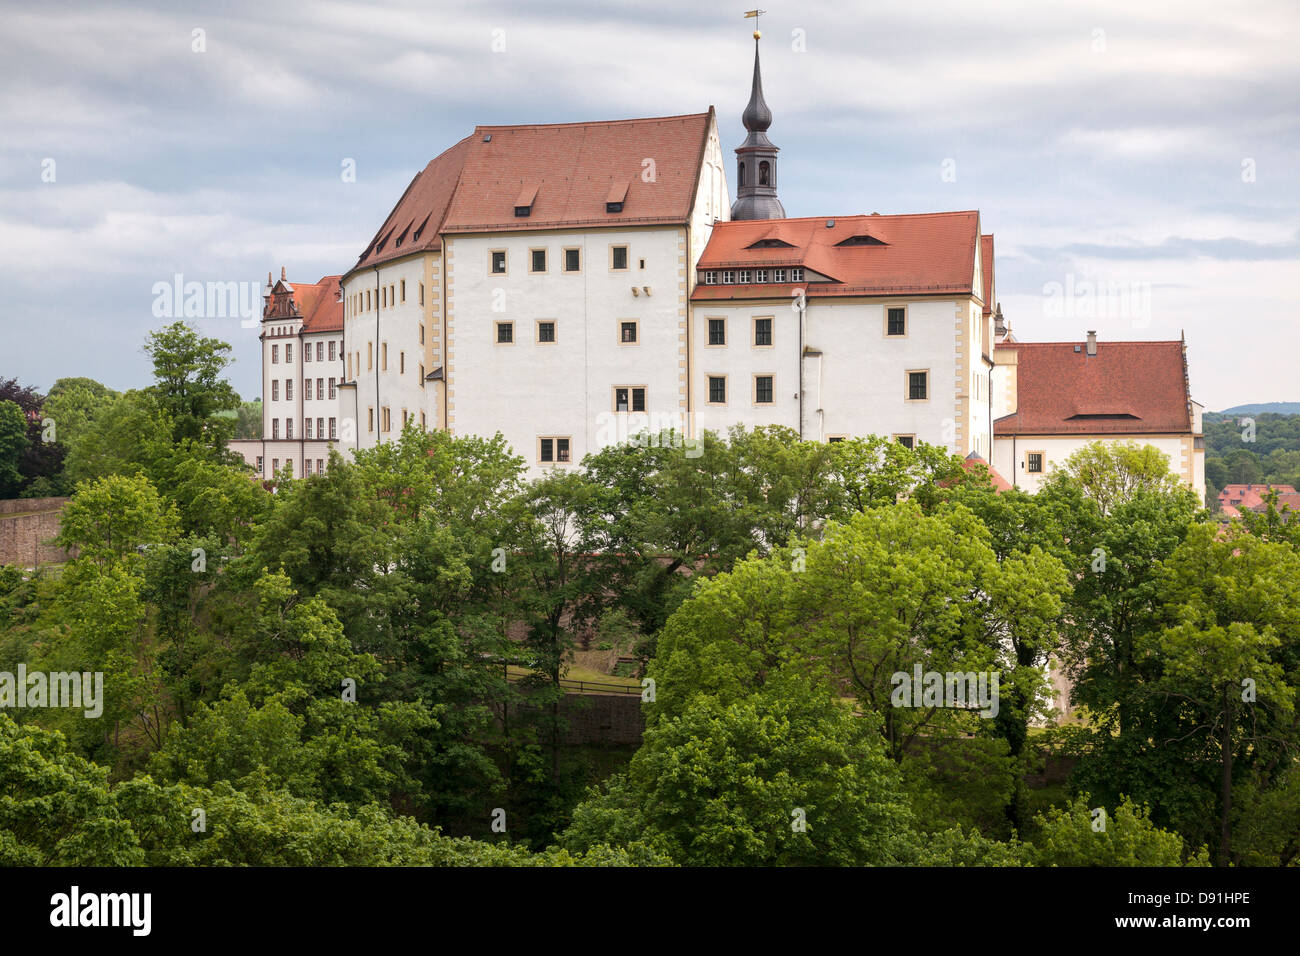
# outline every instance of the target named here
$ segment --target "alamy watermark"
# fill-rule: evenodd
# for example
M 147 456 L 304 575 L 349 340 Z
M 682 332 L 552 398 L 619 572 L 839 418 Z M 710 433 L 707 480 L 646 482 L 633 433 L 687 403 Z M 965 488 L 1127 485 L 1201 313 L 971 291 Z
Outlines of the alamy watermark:
M 99 718 L 103 710 L 103 672 L 57 672 L 27 671 L 25 664 L 19 664 L 16 675 L 11 672 L 0 672 L 0 708 L 19 708 L 38 707 L 83 709 L 85 718 Z
M 157 319 L 195 319 L 240 318 L 242 328 L 254 328 L 258 326 L 262 313 L 265 284 L 258 281 L 186 281 L 183 274 L 176 273 L 171 283 L 164 281 L 154 282 L 151 291 L 153 295 L 152 314 Z
M 995 718 L 999 711 L 999 671 L 963 672 L 922 671 L 922 665 L 917 663 L 911 674 L 902 671 L 892 674 L 891 683 L 895 686 L 890 700 L 894 707 L 942 707 L 964 709 L 979 709 L 984 719 Z

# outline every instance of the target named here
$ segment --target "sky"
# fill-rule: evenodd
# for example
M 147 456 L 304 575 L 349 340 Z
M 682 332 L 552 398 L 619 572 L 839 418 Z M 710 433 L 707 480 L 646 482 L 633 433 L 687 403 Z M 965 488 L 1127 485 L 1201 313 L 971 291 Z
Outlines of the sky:
M 120 391 L 150 383 L 146 333 L 162 324 L 155 284 L 176 281 L 264 283 L 268 272 L 308 282 L 349 269 L 416 172 L 479 124 L 547 123 L 693 113 L 716 107 L 726 154 L 744 139 L 740 116 L 748 96 L 754 44 L 743 4 L 548 2 L 445 3 L 230 0 L 212 3 L 0 2 L 0 374 L 45 390 L 62 376 L 88 376 Z M 1300 6 L 1293 0 L 1224 3 L 1197 0 L 868 3 L 772 0 L 761 20 L 764 86 L 780 156 L 780 196 L 790 217 L 979 209 L 983 231 L 996 235 L 997 296 L 1017 337 L 1026 341 L 1079 341 L 1090 328 L 1103 340 L 1187 338 L 1193 397 L 1211 410 L 1248 402 L 1300 400 L 1298 284 L 1300 268 Z M 246 399 L 259 397 L 258 331 L 232 316 L 194 323 L 233 346 L 232 382 Z

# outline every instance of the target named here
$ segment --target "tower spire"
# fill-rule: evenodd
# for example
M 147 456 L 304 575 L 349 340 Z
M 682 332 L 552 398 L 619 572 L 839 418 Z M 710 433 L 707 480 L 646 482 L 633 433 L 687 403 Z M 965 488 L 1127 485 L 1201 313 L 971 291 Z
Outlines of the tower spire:
M 776 161 L 779 150 L 769 139 L 766 133 L 772 122 L 772 113 L 763 95 L 759 46 L 761 32 L 756 29 L 753 34 L 755 45 L 754 64 L 750 99 L 742 115 L 742 121 L 749 135 L 737 150 L 737 199 L 731 210 L 732 220 L 749 220 L 785 218 L 785 212 L 776 192 Z M 765 11 L 753 10 L 744 15 L 756 19 Z

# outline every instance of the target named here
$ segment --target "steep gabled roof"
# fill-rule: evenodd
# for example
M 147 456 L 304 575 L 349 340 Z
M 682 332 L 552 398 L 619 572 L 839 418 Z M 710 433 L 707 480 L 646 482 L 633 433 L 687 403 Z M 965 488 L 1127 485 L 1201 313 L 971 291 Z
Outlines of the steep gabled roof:
M 339 275 L 323 277 L 317 284 L 311 286 L 295 285 L 295 293 L 305 289 L 317 290 L 312 294 L 312 300 L 306 308 L 299 299 L 299 307 L 304 317 L 302 331 L 308 333 L 339 331 L 343 329 L 343 304 L 340 298 L 341 287 Z
M 437 247 L 439 236 L 455 233 L 532 230 L 599 225 L 681 223 L 689 221 L 713 112 L 667 117 L 546 125 L 482 126 L 429 163 L 413 180 L 353 268 L 368 267 L 414 252 Z M 622 211 L 607 212 L 607 203 L 622 201 Z M 517 204 L 530 207 L 527 217 L 515 216 Z
M 973 291 L 976 242 L 980 241 L 978 211 L 909 215 L 873 215 L 717 222 L 699 262 L 700 270 L 717 270 L 800 266 L 834 280 L 795 283 L 697 284 L 693 300 L 787 297 L 797 288 L 805 288 L 809 297 L 894 294 L 969 294 Z M 774 240 L 785 245 L 770 246 L 762 243 Z
M 1017 353 L 1016 389 L 1017 411 L 994 421 L 995 435 L 1128 434 L 1190 433 L 1191 423 L 1183 360 L 1183 344 L 1179 341 L 1151 341 L 1143 342 L 1097 342 L 1097 355 L 1088 357 L 1086 342 L 1027 343 L 1023 342 L 997 343 L 997 350 L 1012 349 Z

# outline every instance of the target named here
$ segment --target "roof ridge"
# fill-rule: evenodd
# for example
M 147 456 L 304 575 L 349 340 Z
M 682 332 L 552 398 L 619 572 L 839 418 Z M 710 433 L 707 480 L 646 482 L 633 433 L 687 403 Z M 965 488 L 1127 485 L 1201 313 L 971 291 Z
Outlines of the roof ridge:
M 475 132 L 518 129 L 550 129 L 572 127 L 602 126 L 687 119 L 709 116 L 709 111 L 699 113 L 677 114 L 665 116 L 634 117 L 610 120 L 574 121 L 544 124 L 511 124 L 475 125 Z
M 789 222 L 801 222 L 833 220 L 837 222 L 860 219 L 870 220 L 906 218 L 928 218 L 961 215 L 979 215 L 979 210 L 958 210 L 924 213 L 859 214 L 788 217 L 777 219 L 749 220 L 732 220 L 720 221 L 714 225 L 764 224 L 771 225 Z

